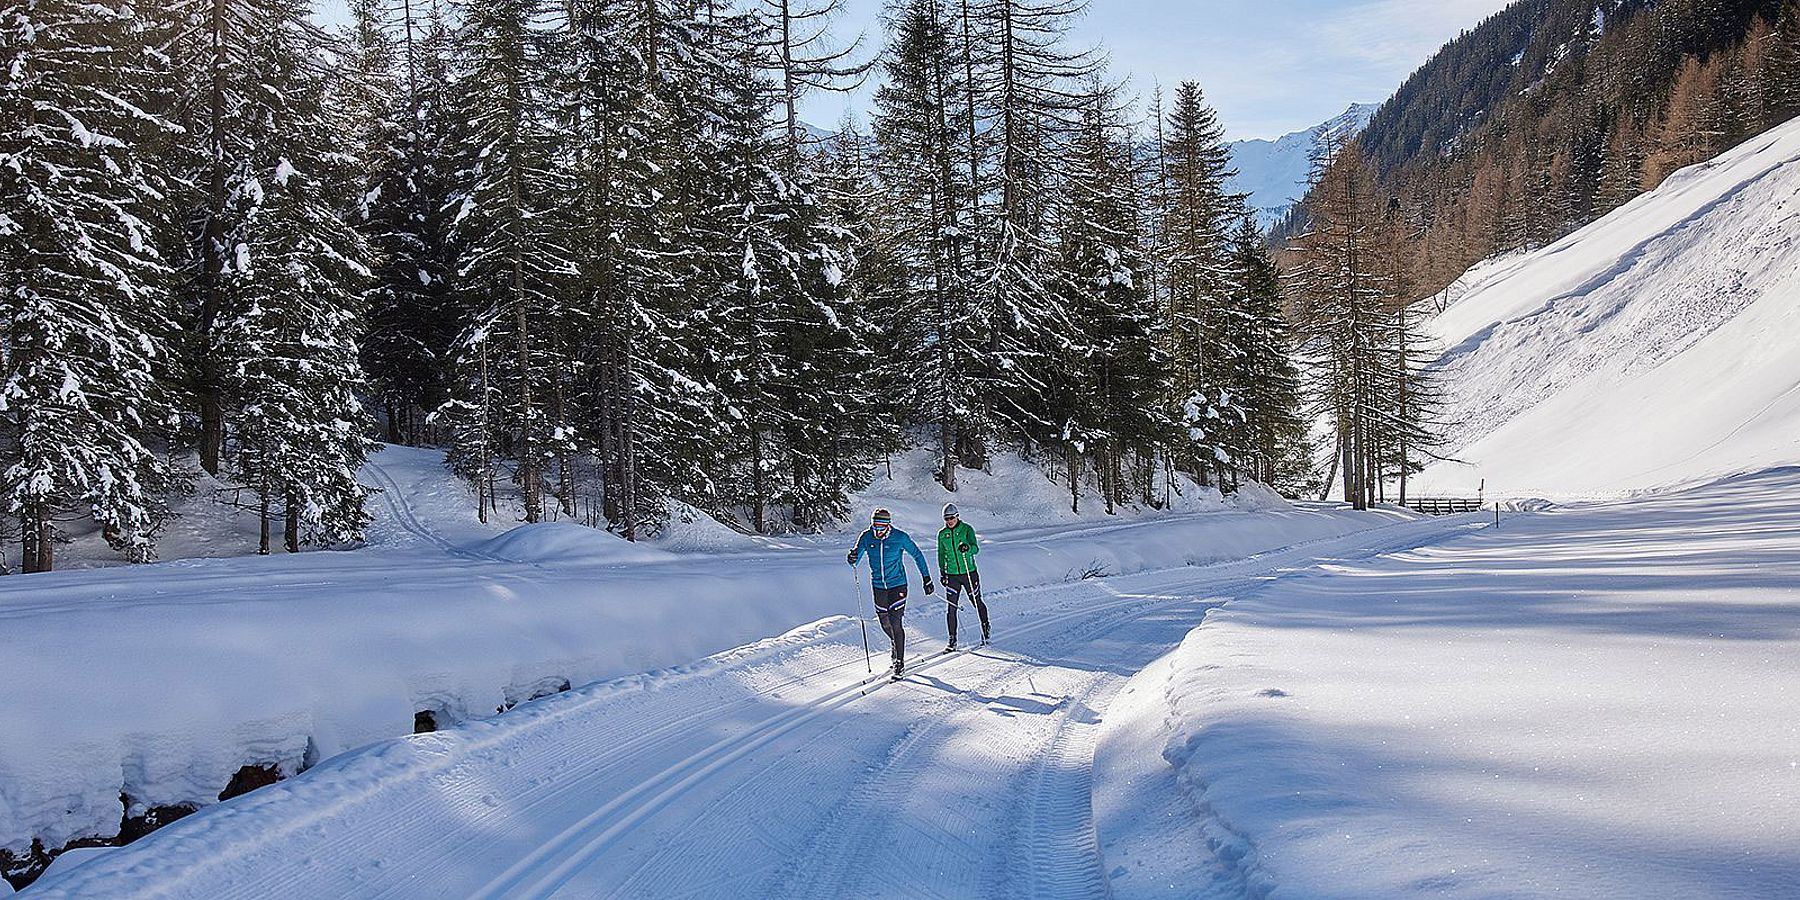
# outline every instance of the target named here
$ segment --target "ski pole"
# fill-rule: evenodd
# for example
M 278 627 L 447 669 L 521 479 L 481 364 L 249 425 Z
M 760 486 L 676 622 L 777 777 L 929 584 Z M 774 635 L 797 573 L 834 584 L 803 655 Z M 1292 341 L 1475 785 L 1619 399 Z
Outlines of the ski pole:
M 980 612 L 982 608 L 979 594 L 980 590 L 979 585 L 969 561 L 967 553 L 959 544 L 959 555 L 963 564 L 964 577 L 967 579 L 971 606 Z M 987 641 L 986 632 L 986 623 L 983 619 L 983 641 Z
M 866 619 L 859 614 L 857 617 L 862 634 L 862 638 L 865 650 L 865 661 L 869 674 L 873 673 L 872 662 L 866 628 Z M 860 572 L 858 567 L 852 563 L 853 575 L 857 589 L 856 593 L 860 596 Z

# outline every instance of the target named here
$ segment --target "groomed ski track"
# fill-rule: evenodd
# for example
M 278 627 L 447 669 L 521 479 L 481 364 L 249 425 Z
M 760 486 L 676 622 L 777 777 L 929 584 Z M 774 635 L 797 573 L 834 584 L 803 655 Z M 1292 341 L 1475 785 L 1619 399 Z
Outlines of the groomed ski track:
M 877 676 L 867 676 L 857 622 L 831 619 L 679 670 L 591 686 L 453 730 L 382 744 L 328 762 L 297 781 L 277 784 L 75 871 L 43 891 L 43 896 L 81 896 L 87 886 L 133 884 L 143 897 L 1094 897 L 1108 894 L 1106 869 L 1091 815 L 1089 781 L 1094 744 L 1106 706 L 1130 676 L 1173 647 L 1215 606 L 1300 568 L 1411 549 L 1481 526 L 1479 516 L 1400 523 L 1221 564 L 989 594 L 996 642 L 991 647 L 942 655 L 942 599 L 915 591 L 908 617 L 914 651 L 905 680 L 889 684 L 880 674 L 885 638 L 871 626 Z M 964 610 L 964 638 L 979 632 L 972 610 Z

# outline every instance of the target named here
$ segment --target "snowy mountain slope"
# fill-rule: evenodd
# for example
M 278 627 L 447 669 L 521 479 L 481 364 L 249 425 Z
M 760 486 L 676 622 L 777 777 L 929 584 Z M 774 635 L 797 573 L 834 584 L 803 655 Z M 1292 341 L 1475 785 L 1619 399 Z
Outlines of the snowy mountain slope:
M 1800 121 L 1794 121 L 1673 176 L 1664 185 L 1547 248 L 1478 266 L 1448 293 L 1455 301 L 1430 324 L 1445 352 L 1437 364 L 1458 426 L 1444 455 L 1461 461 L 1432 465 L 1415 482 L 1420 493 L 1472 493 L 1484 479 L 1488 495 L 1562 498 L 1615 495 L 1679 484 L 1712 475 L 1800 462 Z
M 939 655 L 941 616 L 927 597 L 915 596 L 912 676 L 864 695 L 866 666 L 857 625 L 840 616 L 674 671 L 593 685 L 450 731 L 385 741 L 319 766 L 303 776 L 199 813 L 126 848 L 101 855 L 38 889 L 44 897 L 775 897 L 1104 897 L 1109 870 L 1094 838 L 1085 768 L 1110 698 L 1133 671 L 1174 645 L 1210 608 L 1328 558 L 1347 561 L 1428 543 L 1468 528 L 1468 521 L 1406 519 L 1391 513 L 1363 519 L 1385 526 L 1291 545 L 1244 560 L 994 593 L 995 645 L 964 654 Z M 1245 521 L 1189 537 L 1190 546 L 1232 541 Z M 997 562 L 1023 548 L 995 548 Z
M 1321 129 L 1331 135 L 1352 135 L 1363 130 L 1381 104 L 1352 104 L 1346 111 L 1314 128 L 1288 134 L 1274 140 L 1258 139 L 1232 142 L 1228 145 L 1237 174 L 1228 183 L 1229 190 L 1250 195 L 1248 203 L 1258 216 L 1259 224 L 1266 229 L 1281 221 L 1293 204 L 1304 195 L 1311 164 L 1311 153 L 1317 142 L 1316 134 Z
M 1174 653 L 1132 679 L 1109 708 L 1095 759 L 1094 809 L 1117 900 L 1161 898 L 1768 898 L 1800 896 L 1800 722 L 1793 711 L 1800 694 L 1800 467 L 1731 478 L 1688 491 L 1507 517 L 1501 525 L 1413 551 L 1323 567 L 1272 584 L 1213 611 Z
M 440 724 L 480 719 L 544 693 L 682 664 L 826 617 L 866 611 L 868 598 L 842 562 L 849 534 L 749 539 L 699 517 L 646 546 L 562 522 L 507 531 L 475 523 L 461 486 L 444 478 L 439 458 L 427 451 L 388 450 L 376 457 L 385 518 L 371 547 L 359 551 L 173 562 L 129 569 L 74 570 L 0 580 L 0 681 L 9 691 L 7 724 L 0 731 L 0 850 L 25 855 L 35 839 L 52 850 L 79 838 L 114 836 L 125 817 L 156 806 L 211 805 L 241 766 L 267 764 L 285 776 L 365 743 L 409 733 L 421 712 Z M 1075 580 L 1092 568 L 1115 573 L 1214 562 L 1395 521 L 1392 513 L 1356 514 L 1318 505 L 1293 508 L 1260 497 L 1247 509 L 1194 494 L 1186 514 L 1109 519 L 1068 515 L 1061 492 L 1028 467 L 996 461 L 996 474 L 966 473 L 962 501 L 986 541 L 982 568 L 998 603 L 1014 588 Z M 928 548 L 944 492 L 930 483 L 925 457 L 902 456 L 858 501 L 886 503 Z M 943 632 L 940 616 L 915 622 L 922 635 Z

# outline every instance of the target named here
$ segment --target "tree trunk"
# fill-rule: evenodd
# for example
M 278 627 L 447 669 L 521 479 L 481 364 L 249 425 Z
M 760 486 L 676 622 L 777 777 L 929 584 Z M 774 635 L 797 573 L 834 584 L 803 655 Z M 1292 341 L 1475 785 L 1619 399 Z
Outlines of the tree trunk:
M 1079 514 L 1080 486 L 1080 476 L 1082 468 L 1080 454 L 1071 447 L 1065 451 L 1065 456 L 1071 496 L 1071 511 Z
M 54 530 L 50 521 L 48 508 L 43 503 L 29 503 L 21 513 L 21 536 L 22 540 L 21 573 L 51 572 L 53 568 Z
M 485 525 L 489 521 L 488 510 L 491 503 L 492 483 L 492 458 L 489 444 L 491 437 L 491 399 L 487 342 L 485 337 L 480 341 L 478 350 L 479 372 L 479 382 L 481 394 L 477 444 L 477 462 L 474 478 L 477 494 L 477 506 L 478 520 Z
M 300 510 L 297 496 L 291 491 L 286 494 L 285 503 L 284 544 L 287 552 L 296 553 L 300 551 L 299 525 L 300 521 Z
M 224 440 L 224 414 L 220 395 L 221 379 L 212 342 L 217 320 L 223 311 L 223 283 L 227 251 L 224 218 L 229 200 L 224 152 L 226 90 L 224 58 L 228 17 L 227 0 L 213 0 L 209 26 L 214 72 L 211 81 L 208 139 L 211 153 L 207 219 L 203 231 L 201 292 L 196 347 L 198 358 L 196 392 L 200 407 L 201 429 L 199 452 L 202 469 L 215 476 L 220 474 Z
M 750 434 L 752 502 L 752 525 L 757 534 L 766 534 L 767 494 L 765 479 L 762 432 L 753 413 L 750 417 Z
M 258 554 L 266 556 L 271 553 L 271 517 L 270 502 L 265 492 L 258 491 L 259 538 Z

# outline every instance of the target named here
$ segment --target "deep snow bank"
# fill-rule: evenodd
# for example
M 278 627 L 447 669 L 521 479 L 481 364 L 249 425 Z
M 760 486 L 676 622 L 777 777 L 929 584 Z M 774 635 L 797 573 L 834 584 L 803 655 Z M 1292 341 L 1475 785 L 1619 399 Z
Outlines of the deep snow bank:
M 54 849 L 78 838 L 116 835 L 122 816 L 155 807 L 212 804 L 240 767 L 258 763 L 288 774 L 354 747 L 411 731 L 421 711 L 441 723 L 484 717 L 546 692 L 684 663 L 825 617 L 866 611 L 868 603 L 842 562 L 846 536 L 730 540 L 702 519 L 687 523 L 671 535 L 714 552 L 684 554 L 627 545 L 608 535 L 546 525 L 483 541 L 493 530 L 474 524 L 457 490 L 434 481 L 428 455 L 378 455 L 388 505 L 376 546 L 366 551 L 175 562 L 136 568 L 60 572 L 0 581 L 0 683 L 8 686 L 7 720 L 0 732 L 0 849 L 22 855 L 35 839 Z M 1018 510 L 1039 508 L 1057 488 L 1032 488 L 1024 472 L 971 477 L 969 516 L 985 536 L 982 570 L 997 603 L 1007 587 L 1060 582 L 1093 570 L 1121 573 L 1229 559 L 1392 521 L 1394 513 L 1355 513 L 1319 506 L 1242 511 L 1196 492 L 1190 500 L 1212 511 L 1165 517 L 1027 527 Z M 861 498 L 887 503 L 928 547 L 940 498 L 900 479 Z M 1016 501 L 1008 527 L 987 532 L 982 516 L 1002 513 L 1008 495 Z
M 1449 293 L 1458 299 L 1429 325 L 1445 352 L 1439 364 L 1456 426 L 1445 455 L 1464 462 L 1432 465 L 1414 481 L 1419 494 L 1472 494 L 1483 479 L 1489 496 L 1558 498 L 1615 495 L 1800 461 L 1800 119 L 1746 142 L 1710 162 L 1677 172 L 1660 187 L 1547 248 L 1477 266 Z
M 1791 897 L 1800 883 L 1800 718 L 1800 547 L 1800 468 L 1732 478 L 1694 491 L 1598 506 L 1519 515 L 1454 542 L 1289 577 L 1212 612 L 1175 653 L 1136 676 L 1109 712 L 1096 763 L 1095 813 L 1119 898 L 1176 896 L 1359 897 Z M 1168 811 L 1171 790 L 1184 798 L 1186 810 Z

